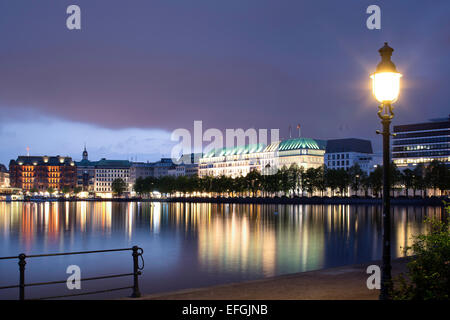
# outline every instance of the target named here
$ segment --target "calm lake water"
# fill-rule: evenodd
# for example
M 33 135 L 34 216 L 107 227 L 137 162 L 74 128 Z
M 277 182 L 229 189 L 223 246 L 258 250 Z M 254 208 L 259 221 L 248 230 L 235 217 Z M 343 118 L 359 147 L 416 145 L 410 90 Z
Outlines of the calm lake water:
M 249 280 L 285 274 L 365 262 L 381 258 L 381 207 L 376 206 L 334 205 L 284 205 L 155 203 L 91 202 L 41 203 L 0 202 L 0 256 L 15 256 L 21 253 L 34 254 L 121 248 L 137 245 L 144 249 L 145 268 L 140 279 L 141 292 L 145 294 Z M 80 266 L 82 278 L 110 274 L 132 272 L 132 262 L 131 251 L 124 252 L 26 259 L 26 282 L 67 280 L 66 267 L 73 264 Z M 402 248 L 411 244 L 411 236 L 425 231 L 424 218 L 433 216 L 440 217 L 443 209 L 436 207 L 406 207 L 394 206 L 392 257 L 403 256 Z M 132 285 L 132 277 L 82 282 L 82 289 L 69 291 L 64 284 L 30 287 L 26 287 L 26 298 L 33 298 L 128 286 Z M 17 284 L 19 278 L 17 260 L 0 260 L 0 286 Z M 81 297 L 85 299 L 98 299 L 130 296 L 131 290 L 127 290 Z M 0 290 L 0 299 L 17 299 L 18 289 Z

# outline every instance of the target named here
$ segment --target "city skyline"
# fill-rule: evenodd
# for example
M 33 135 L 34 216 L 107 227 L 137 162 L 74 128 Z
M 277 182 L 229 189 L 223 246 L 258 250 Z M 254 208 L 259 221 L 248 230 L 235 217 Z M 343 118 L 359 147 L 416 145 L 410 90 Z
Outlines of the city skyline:
M 128 159 L 137 157 L 138 161 L 155 161 L 163 156 L 170 156 L 170 133 L 177 128 L 191 129 L 194 120 L 202 120 L 207 128 L 279 128 L 281 137 L 287 138 L 289 125 L 302 124 L 302 136 L 320 139 L 330 139 L 355 137 L 372 140 L 375 152 L 380 151 L 381 139 L 374 134 L 379 125 L 376 116 L 376 103 L 370 93 L 369 75 L 374 69 L 379 57 L 376 51 L 387 40 L 394 48 L 393 60 L 405 77 L 394 124 L 416 123 L 447 116 L 449 65 L 446 55 L 450 45 L 447 13 L 450 5 L 447 1 L 436 1 L 431 7 L 422 2 L 382 3 L 382 30 L 368 30 L 365 26 L 367 1 L 356 4 L 327 1 L 320 5 L 308 1 L 277 4 L 263 1 L 242 3 L 237 2 L 173 4 L 138 1 L 132 6 L 125 6 L 122 1 L 108 1 L 107 7 L 83 1 L 78 1 L 83 11 L 83 29 L 75 32 L 69 31 L 64 26 L 66 2 L 42 1 L 25 5 L 16 3 L 0 4 L 0 18 L 8 28 L 0 28 L 4 44 L 0 54 L 0 139 L 2 147 L 0 162 L 7 165 L 10 159 L 26 154 L 26 147 L 31 147 L 30 154 L 68 155 L 76 159 L 81 158 L 82 147 L 86 142 L 92 158 Z M 32 19 L 37 16 L 48 17 L 44 19 Z

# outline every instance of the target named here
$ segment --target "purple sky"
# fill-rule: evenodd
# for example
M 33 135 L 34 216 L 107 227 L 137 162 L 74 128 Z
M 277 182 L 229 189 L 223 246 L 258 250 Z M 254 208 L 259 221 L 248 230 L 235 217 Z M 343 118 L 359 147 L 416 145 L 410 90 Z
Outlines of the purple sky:
M 379 61 L 378 50 L 386 40 L 395 49 L 393 59 L 403 76 L 403 89 L 397 105 L 394 125 L 445 117 L 449 114 L 450 52 L 450 0 L 391 1 L 311 0 L 304 1 L 222 0 L 159 1 L 139 0 L 70 0 L 17 0 L 0 2 L 0 163 L 7 163 L 30 146 L 32 154 L 61 154 L 80 159 L 84 141 L 88 146 L 90 157 L 127 158 L 138 156 L 138 160 L 155 160 L 170 153 L 170 133 L 177 128 L 192 129 L 194 120 L 203 120 L 203 128 L 279 128 L 283 137 L 288 136 L 288 127 L 301 123 L 303 136 L 318 138 L 362 137 L 373 141 L 375 151 L 379 150 L 381 138 L 374 133 L 380 127 L 376 112 L 377 105 L 370 92 L 369 75 Z M 66 9 L 69 4 L 78 4 L 82 11 L 82 31 L 70 31 L 65 28 Z M 382 12 L 382 30 L 367 30 L 365 9 L 372 4 L 380 5 Z

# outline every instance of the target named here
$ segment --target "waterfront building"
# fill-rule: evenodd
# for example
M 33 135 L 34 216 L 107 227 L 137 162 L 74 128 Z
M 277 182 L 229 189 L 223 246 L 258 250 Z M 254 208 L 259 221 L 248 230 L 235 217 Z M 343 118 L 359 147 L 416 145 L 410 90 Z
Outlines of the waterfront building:
M 138 178 L 140 178 L 144 179 L 148 177 L 153 177 L 154 170 L 153 168 L 154 164 L 153 163 L 145 162 L 134 162 L 131 164 L 130 171 L 130 183 L 134 185 L 134 184 Z
M 152 176 L 156 178 L 160 178 L 168 175 L 168 171 L 175 166 L 175 165 L 171 158 L 163 158 L 159 161 L 153 163 L 152 170 Z
M 182 157 L 175 163 L 169 158 L 163 158 L 159 161 L 150 163 L 151 162 L 132 162 L 130 170 L 130 183 L 134 185 L 134 184 L 139 177 L 144 179 L 148 177 L 160 178 L 164 176 L 172 176 L 176 177 L 183 176 L 190 176 L 198 174 L 198 164 L 193 162 L 199 157 L 195 154 L 190 154 Z
M 0 188 L 6 188 L 10 187 L 10 178 L 9 173 L 6 167 L 2 164 L 0 164 Z
M 262 159 L 262 164 L 265 169 L 274 166 L 277 168 L 287 167 L 288 168 L 294 164 L 305 169 L 321 167 L 324 163 L 324 155 L 326 147 L 326 141 L 317 139 L 307 138 L 293 138 L 269 145 L 264 151 Z
M 130 169 L 132 165 L 131 161 L 125 160 L 108 160 L 103 158 L 95 164 L 94 181 L 94 190 L 97 196 L 107 197 L 111 196 L 113 191 L 112 186 L 113 181 L 120 178 L 126 183 L 127 187 L 126 193 L 132 191 L 132 184 L 130 181 Z
M 183 154 L 177 162 L 177 164 L 183 164 L 187 165 L 192 164 L 198 164 L 203 155 L 203 153 L 192 153 L 188 154 Z
M 199 167 L 198 163 L 193 163 L 191 164 L 186 164 L 182 165 L 184 168 L 184 175 L 187 176 L 193 176 L 198 175 L 198 171 Z
M 185 169 L 186 169 L 184 165 L 176 165 L 168 169 L 168 176 L 176 177 L 185 176 Z
M 96 161 L 89 161 L 88 157 L 88 153 L 85 145 L 82 155 L 82 160 L 78 162 L 75 162 L 77 169 L 77 186 L 83 189 L 81 191 L 92 192 L 96 189 L 94 187 L 95 185 L 95 167 L 98 162 Z
M 233 177 L 244 176 L 253 170 L 257 170 L 263 174 L 270 174 L 283 167 L 289 167 L 294 164 L 305 169 L 319 167 L 323 165 L 323 158 L 326 146 L 326 141 L 308 138 L 295 138 L 272 143 L 267 146 L 263 144 L 257 144 L 233 147 L 234 148 L 223 148 L 211 151 L 207 153 L 200 159 L 199 168 L 199 176 L 219 176 L 223 175 Z
M 15 160 L 11 160 L 9 165 L 10 173 L 10 183 L 12 187 L 19 188 L 25 191 L 35 190 L 39 192 L 46 192 L 49 188 L 60 191 L 64 188 L 74 189 L 77 183 L 76 166 L 74 161 L 69 157 L 58 156 L 20 156 Z
M 450 115 L 448 118 L 431 120 L 427 122 L 394 126 L 394 133 L 397 134 L 393 137 L 392 150 L 392 158 L 395 164 L 401 169 L 412 168 L 419 163 L 428 164 L 433 160 L 437 160 L 450 166 Z
M 348 169 L 357 163 L 362 170 L 368 174 L 372 171 L 374 163 L 374 156 L 372 148 L 371 141 L 367 140 L 352 138 L 346 139 L 336 139 L 328 140 L 327 143 L 325 157 L 325 165 L 331 169 Z
M 199 165 L 198 174 L 200 177 L 209 176 L 218 176 L 225 175 L 233 178 L 247 175 L 252 170 L 261 170 L 260 153 L 265 149 L 265 145 L 261 144 L 256 144 L 252 145 L 248 145 L 226 148 L 215 149 L 208 152 L 199 160 Z

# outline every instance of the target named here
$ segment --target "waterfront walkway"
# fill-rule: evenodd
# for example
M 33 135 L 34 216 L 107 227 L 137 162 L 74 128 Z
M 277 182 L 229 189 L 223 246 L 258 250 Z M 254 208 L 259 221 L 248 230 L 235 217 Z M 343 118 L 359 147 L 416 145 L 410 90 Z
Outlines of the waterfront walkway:
M 191 289 L 168 293 L 143 296 L 141 299 L 170 300 L 275 300 L 378 300 L 379 290 L 369 290 L 366 285 L 366 281 L 369 275 L 366 272 L 367 266 L 374 264 L 380 265 L 380 261 L 375 262 L 320 270 L 287 275 L 280 276 L 253 281 L 216 286 L 204 288 Z M 392 272 L 393 276 L 406 271 L 406 267 L 407 259 L 404 258 L 393 261 L 392 265 L 393 267 Z

